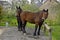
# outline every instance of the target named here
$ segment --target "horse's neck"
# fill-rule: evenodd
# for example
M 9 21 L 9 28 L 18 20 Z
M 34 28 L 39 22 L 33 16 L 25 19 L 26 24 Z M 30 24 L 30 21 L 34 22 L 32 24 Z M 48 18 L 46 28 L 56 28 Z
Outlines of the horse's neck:
M 37 15 L 41 14 L 41 11 L 39 11 L 35 13 Z
M 42 18 L 43 14 L 43 12 L 41 11 L 39 11 L 35 14 L 38 14 L 36 15 L 40 17 L 38 18 Z
M 24 11 L 20 10 L 22 11 L 18 12 L 18 16 L 19 15 Z

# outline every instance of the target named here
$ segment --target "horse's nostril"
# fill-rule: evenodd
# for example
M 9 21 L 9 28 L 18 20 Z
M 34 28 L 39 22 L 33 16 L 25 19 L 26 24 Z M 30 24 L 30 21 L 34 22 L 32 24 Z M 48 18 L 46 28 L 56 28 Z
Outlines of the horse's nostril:
M 44 19 L 41 20 L 44 21 Z
M 42 18 L 42 21 L 46 20 L 44 19 L 46 18 Z

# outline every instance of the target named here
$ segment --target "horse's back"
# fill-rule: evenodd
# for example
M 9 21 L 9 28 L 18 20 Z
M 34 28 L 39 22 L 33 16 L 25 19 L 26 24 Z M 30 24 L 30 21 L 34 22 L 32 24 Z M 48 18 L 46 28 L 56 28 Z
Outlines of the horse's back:
M 32 12 L 25 11 L 20 14 L 22 15 L 20 15 L 22 20 L 31 21 L 31 22 L 34 21 L 34 20 L 36 16 L 37 15 Z

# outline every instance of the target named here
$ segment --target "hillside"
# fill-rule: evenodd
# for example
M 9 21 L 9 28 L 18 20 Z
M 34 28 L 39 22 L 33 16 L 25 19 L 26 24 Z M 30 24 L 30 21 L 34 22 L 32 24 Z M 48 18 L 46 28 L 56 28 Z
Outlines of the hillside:
M 51 0 L 49 0 L 45 2 L 40 8 L 41 9 L 49 9 L 48 21 L 49 19 L 51 25 L 51 22 L 52 24 L 56 24 L 52 22 L 58 22 L 57 21 L 57 14 L 59 8 L 60 8 L 59 4 L 60 5 L 59 3 L 54 0 L 49 1 Z M 58 6 L 58 7 L 57 8 L 57 6 Z
M 42 9 L 49 9 L 53 6 L 57 5 L 58 3 L 54 0 L 50 0 L 52 1 L 48 0 L 39 8 Z

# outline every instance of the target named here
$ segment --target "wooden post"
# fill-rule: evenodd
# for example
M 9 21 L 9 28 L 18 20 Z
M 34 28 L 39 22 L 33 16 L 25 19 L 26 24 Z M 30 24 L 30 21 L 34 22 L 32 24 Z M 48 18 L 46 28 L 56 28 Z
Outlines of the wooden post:
M 8 22 L 6 22 L 6 27 L 8 27 Z
M 44 32 L 46 32 L 46 28 L 48 30 L 49 34 L 49 40 L 52 40 L 52 31 L 50 27 L 45 23 L 44 24 Z
M 44 32 L 46 32 L 46 27 L 44 27 Z
M 52 40 L 52 31 L 53 30 L 49 29 L 49 40 Z

